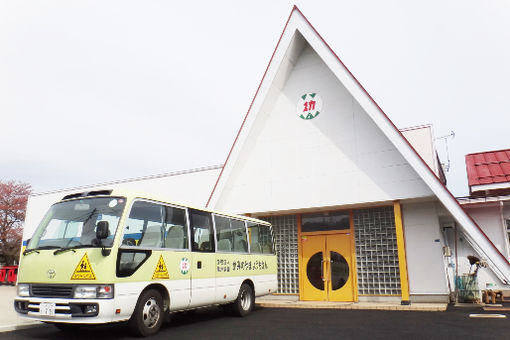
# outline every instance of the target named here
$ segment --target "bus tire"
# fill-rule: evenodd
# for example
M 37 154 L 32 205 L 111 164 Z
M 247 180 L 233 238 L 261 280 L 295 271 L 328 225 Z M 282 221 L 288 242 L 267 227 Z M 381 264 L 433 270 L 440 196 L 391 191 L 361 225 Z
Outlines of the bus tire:
M 237 299 L 234 302 L 231 307 L 233 314 L 237 316 L 243 317 L 250 313 L 253 308 L 255 299 L 253 290 L 249 284 L 243 283 L 240 288 Z
M 157 290 L 149 289 L 144 291 L 138 300 L 136 307 L 129 321 L 129 326 L 136 334 L 144 337 L 156 334 L 161 328 L 164 318 L 164 313 L 163 300 L 161 295 Z

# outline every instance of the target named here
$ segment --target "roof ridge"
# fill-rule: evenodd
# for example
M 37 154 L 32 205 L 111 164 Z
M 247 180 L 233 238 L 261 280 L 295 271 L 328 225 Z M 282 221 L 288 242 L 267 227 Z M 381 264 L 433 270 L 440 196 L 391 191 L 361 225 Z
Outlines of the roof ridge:
M 465 157 L 477 155 L 482 154 L 494 153 L 503 152 L 510 152 L 510 148 L 505 149 L 493 150 L 492 150 L 476 152 L 467 154 L 466 155 Z

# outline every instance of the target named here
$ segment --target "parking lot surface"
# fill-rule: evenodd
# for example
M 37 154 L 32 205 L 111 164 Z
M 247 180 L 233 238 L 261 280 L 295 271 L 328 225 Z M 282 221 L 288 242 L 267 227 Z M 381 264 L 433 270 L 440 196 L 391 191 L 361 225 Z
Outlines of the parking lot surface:
M 170 323 L 164 325 L 161 331 L 150 339 L 308 339 L 510 339 L 510 318 L 498 319 L 483 318 L 477 319 L 469 318 L 469 314 L 482 312 L 480 308 L 450 308 L 445 312 L 362 311 L 358 310 L 286 309 L 257 307 L 251 314 L 244 318 L 238 318 L 227 315 L 219 308 L 212 308 L 189 313 L 182 313 L 175 315 Z M 49 325 L 14 331 L 0 334 L 2 339 L 87 339 L 126 339 L 133 338 L 125 324 L 85 327 L 78 332 L 65 333 Z

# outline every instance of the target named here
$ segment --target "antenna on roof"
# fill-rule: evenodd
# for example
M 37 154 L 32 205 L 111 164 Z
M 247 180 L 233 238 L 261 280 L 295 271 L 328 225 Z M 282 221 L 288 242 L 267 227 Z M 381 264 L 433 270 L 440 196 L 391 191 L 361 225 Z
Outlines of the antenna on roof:
M 434 138 L 436 139 L 434 140 L 440 140 L 440 139 L 444 140 L 446 152 L 447 162 L 447 164 L 441 163 L 441 165 L 443 168 L 445 172 L 449 172 L 451 163 L 449 154 L 448 143 L 448 139 L 450 138 L 453 140 L 455 136 L 455 132 L 451 130 L 450 134 Z

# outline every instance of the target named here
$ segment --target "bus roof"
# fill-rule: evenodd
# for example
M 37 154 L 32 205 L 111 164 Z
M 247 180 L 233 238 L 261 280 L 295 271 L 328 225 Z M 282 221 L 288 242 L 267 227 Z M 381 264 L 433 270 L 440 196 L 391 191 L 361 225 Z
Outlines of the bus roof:
M 178 206 L 190 208 L 217 214 L 230 217 L 237 218 L 258 223 L 269 224 L 269 222 L 254 218 L 242 215 L 238 215 L 209 209 L 202 207 L 197 207 L 172 201 L 158 195 L 122 189 L 102 189 L 104 190 L 99 190 L 69 194 L 63 197 L 60 202 L 64 201 L 94 197 L 117 196 L 125 197 L 129 199 L 133 199 L 138 198 L 145 199 Z

